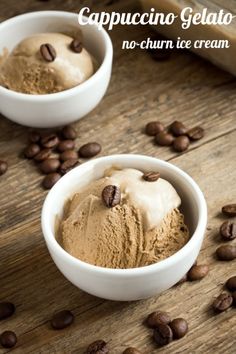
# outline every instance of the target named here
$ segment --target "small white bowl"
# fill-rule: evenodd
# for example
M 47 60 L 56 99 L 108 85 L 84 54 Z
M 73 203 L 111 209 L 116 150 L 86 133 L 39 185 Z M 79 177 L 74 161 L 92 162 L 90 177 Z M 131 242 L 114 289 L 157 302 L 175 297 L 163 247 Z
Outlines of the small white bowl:
M 182 278 L 194 263 L 200 251 L 203 240 L 207 222 L 207 206 L 203 195 L 197 184 L 193 180 L 190 176 L 177 167 L 167 162 L 155 158 L 139 155 L 130 155 L 116 155 L 94 159 L 79 166 L 60 179 L 48 194 L 44 203 L 42 213 L 42 228 L 45 240 L 49 251 L 56 265 L 66 278 L 76 286 L 93 295 L 110 300 L 127 301 L 142 299 L 150 297 L 159 293 L 171 287 Z M 87 185 L 90 181 L 102 177 L 105 170 L 113 165 L 123 168 L 135 168 L 144 171 L 159 171 L 164 178 L 171 182 L 179 194 L 182 200 L 182 205 L 181 209 L 185 216 L 185 220 L 190 230 L 191 237 L 186 245 L 172 256 L 155 264 L 143 267 L 130 269 L 113 269 L 100 267 L 88 264 L 73 257 L 64 250 L 55 239 L 55 221 L 57 216 L 61 217 L 65 201 L 83 186 Z
M 86 25 L 81 27 L 84 37 L 84 44 L 87 50 L 92 54 L 99 64 L 99 68 L 94 75 L 82 84 L 70 89 L 57 93 L 42 95 L 33 95 L 20 93 L 12 91 L 0 86 L 0 113 L 13 121 L 28 126 L 40 128 L 46 128 L 69 124 L 83 117 L 95 108 L 101 100 L 107 89 L 110 80 L 112 67 L 113 49 L 111 40 L 105 29 L 99 30 L 96 25 Z M 79 26 L 76 14 L 58 11 L 39 11 L 17 16 L 1 23 L 0 26 L 0 54 L 5 47 L 10 51 L 23 39 L 35 33 L 48 32 L 62 32 L 78 28 Z

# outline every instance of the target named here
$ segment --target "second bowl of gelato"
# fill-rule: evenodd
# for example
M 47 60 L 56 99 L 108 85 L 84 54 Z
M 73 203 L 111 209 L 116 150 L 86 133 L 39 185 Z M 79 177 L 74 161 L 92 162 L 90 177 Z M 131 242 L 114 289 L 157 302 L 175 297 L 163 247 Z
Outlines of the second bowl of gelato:
M 150 157 L 138 155 L 114 155 L 93 160 L 77 167 L 62 178 L 50 191 L 44 203 L 42 214 L 42 226 L 45 239 L 50 253 L 56 264 L 63 274 L 75 285 L 91 294 L 104 298 L 114 300 L 135 300 L 149 297 L 165 290 L 177 283 L 189 269 L 195 261 L 201 248 L 207 221 L 207 210 L 205 200 L 198 186 L 188 175 L 178 168 L 166 162 Z

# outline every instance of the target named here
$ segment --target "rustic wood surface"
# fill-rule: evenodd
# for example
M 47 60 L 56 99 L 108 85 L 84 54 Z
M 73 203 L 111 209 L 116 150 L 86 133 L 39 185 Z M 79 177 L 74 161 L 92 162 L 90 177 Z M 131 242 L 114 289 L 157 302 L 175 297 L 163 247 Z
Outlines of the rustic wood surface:
M 121 51 L 122 39 L 140 40 L 150 35 L 150 29 L 137 27 L 130 29 L 118 27 L 111 33 L 115 51 L 113 76 L 107 95 L 96 110 L 76 124 L 78 135 L 77 146 L 89 141 L 99 141 L 103 147 L 102 155 L 118 153 L 139 153 L 157 157 L 170 161 L 185 170 L 198 182 L 206 197 L 209 215 L 208 228 L 199 261 L 210 265 L 210 273 L 202 282 L 187 283 L 169 290 L 163 294 L 144 301 L 128 303 L 110 302 L 89 295 L 72 286 L 59 272 L 48 254 L 40 228 L 40 212 L 46 193 L 40 186 L 42 178 L 34 166 L 21 157 L 21 152 L 27 141 L 27 129 L 12 123 L 4 118 L 0 117 L 0 159 L 8 159 L 9 171 L 0 178 L 0 282 L 1 286 L 0 301 L 7 300 L 16 304 L 17 311 L 12 318 L 0 322 L 0 332 L 7 329 L 14 330 L 19 340 L 12 353 L 75 353 L 82 354 L 89 343 L 100 338 L 108 341 L 112 354 L 119 354 L 128 346 L 135 346 L 144 353 L 231 354 L 236 353 L 236 308 L 216 316 L 211 309 L 213 298 L 219 294 L 227 278 L 236 274 L 235 261 L 227 263 L 217 261 L 213 254 L 220 243 L 218 229 L 224 217 L 220 214 L 221 206 L 236 199 L 236 109 L 235 78 L 190 53 L 176 51 L 168 62 L 154 62 L 145 51 Z M 141 133 L 145 123 L 156 118 L 167 124 L 178 118 L 190 127 L 200 124 L 206 129 L 206 136 L 183 154 L 177 154 L 169 149 L 155 146 L 150 138 Z M 186 337 L 159 350 L 151 340 L 151 332 L 141 324 L 147 313 L 157 309 L 170 311 L 172 317 L 183 317 L 188 320 L 190 330 Z M 40 9 L 61 9 L 74 11 L 87 2 L 67 0 L 44 1 L 28 0 L 23 1 L 1 0 L 0 5 L 0 20 L 28 11 Z M 49 321 L 53 313 L 62 309 L 71 309 L 76 316 L 75 323 L 65 331 L 55 331 L 50 328 Z M 94 1 L 96 9 L 131 9 L 137 6 L 137 1 L 107 1 Z M 0 349 L 0 353 L 6 353 L 11 350 Z

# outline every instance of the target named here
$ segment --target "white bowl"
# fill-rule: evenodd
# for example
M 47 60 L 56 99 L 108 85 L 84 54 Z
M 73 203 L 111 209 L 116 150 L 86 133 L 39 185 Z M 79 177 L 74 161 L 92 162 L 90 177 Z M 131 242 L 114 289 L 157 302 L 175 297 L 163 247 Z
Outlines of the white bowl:
M 171 287 L 182 278 L 194 263 L 198 255 L 203 241 L 207 220 L 207 206 L 203 195 L 197 184 L 193 180 L 190 176 L 177 167 L 167 162 L 155 158 L 139 155 L 130 155 L 116 155 L 94 159 L 79 166 L 60 179 L 48 194 L 44 203 L 42 213 L 42 228 L 45 240 L 49 251 L 56 265 L 68 280 L 81 289 L 93 295 L 110 300 L 127 301 L 147 298 L 162 292 Z M 162 177 L 171 182 L 178 192 L 182 200 L 182 210 L 185 216 L 185 220 L 190 230 L 191 237 L 188 243 L 176 253 L 168 258 L 155 264 L 143 267 L 130 269 L 113 269 L 100 267 L 88 264 L 73 257 L 64 250 L 55 239 L 55 220 L 58 215 L 62 215 L 63 207 L 65 202 L 73 193 L 93 180 L 103 176 L 104 170 L 113 165 L 123 168 L 136 168 L 146 172 L 152 170 L 161 172 Z
M 86 48 L 96 59 L 100 66 L 94 75 L 82 84 L 70 89 L 57 93 L 42 95 L 33 95 L 20 93 L 12 91 L 0 86 L 0 113 L 15 122 L 28 126 L 42 128 L 54 127 L 71 123 L 83 117 L 95 108 L 101 100 L 107 89 L 110 80 L 112 67 L 113 49 L 110 37 L 104 29 L 100 30 L 96 25 L 86 25 L 81 27 L 84 37 L 84 44 Z M 48 32 L 62 32 L 70 29 L 79 27 L 76 14 L 58 11 L 39 11 L 17 16 L 1 23 L 0 26 L 0 54 L 5 47 L 10 51 L 23 39 L 35 33 Z

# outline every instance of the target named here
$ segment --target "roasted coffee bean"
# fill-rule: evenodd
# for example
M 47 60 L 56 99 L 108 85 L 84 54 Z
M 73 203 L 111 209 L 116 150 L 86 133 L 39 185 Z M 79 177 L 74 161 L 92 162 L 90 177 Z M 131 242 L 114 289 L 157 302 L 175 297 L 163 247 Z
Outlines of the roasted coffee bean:
M 190 142 L 188 137 L 183 135 L 184 136 L 180 136 L 176 138 L 175 139 L 173 145 L 174 150 L 178 152 L 183 152 L 187 150 L 189 146 Z
M 150 48 L 146 50 L 151 56 L 153 60 L 158 61 L 164 61 L 168 60 L 171 56 L 171 50 L 167 48 L 158 49 Z
M 41 150 L 38 154 L 34 156 L 34 160 L 37 162 L 40 162 L 45 160 L 48 159 L 51 153 L 51 150 L 49 149 L 45 149 Z
M 54 172 L 55 173 L 51 173 L 47 175 L 46 175 L 42 182 L 43 187 L 46 189 L 51 189 L 58 181 L 61 177 L 62 176 L 58 173 Z
M 60 171 L 63 175 L 67 173 L 77 166 L 79 165 L 79 163 L 78 159 L 69 159 L 71 160 L 67 160 L 62 163 L 60 167 Z
M 30 132 L 29 137 L 29 141 L 32 143 L 38 143 L 40 141 L 41 137 L 40 133 L 35 131 L 31 131 L 33 132 Z
M 160 177 L 160 173 L 158 172 L 147 172 L 143 174 L 143 179 L 148 182 L 153 182 L 157 181 Z
M 202 127 L 198 126 L 193 128 L 189 130 L 188 130 L 187 134 L 190 139 L 194 141 L 199 140 L 204 137 L 204 129 Z
M 229 278 L 226 283 L 226 286 L 228 290 L 232 291 L 236 291 L 236 276 L 232 276 L 234 277 Z
M 235 290 L 232 294 L 233 299 L 233 303 L 235 307 L 236 305 L 236 292 Z
M 77 38 L 72 41 L 70 46 L 72 50 L 76 53 L 81 53 L 83 49 L 83 45 L 81 39 Z
M 236 204 L 229 204 L 222 207 L 222 212 L 226 215 L 230 217 L 232 217 L 236 216 Z
M 60 161 L 57 159 L 51 158 L 46 160 L 45 160 L 39 164 L 39 167 L 42 173 L 47 174 L 54 172 L 56 172 L 60 166 Z
M 78 153 L 76 151 L 72 150 L 68 150 L 64 151 L 64 152 L 60 154 L 60 159 L 61 161 L 65 161 L 73 159 L 78 159 Z
M 166 312 L 159 311 L 155 311 L 148 315 L 147 320 L 146 318 L 145 324 L 150 328 L 155 328 L 160 324 L 169 324 L 171 320 L 171 319 L 168 313 Z
M 236 259 L 236 246 L 230 245 L 222 245 L 216 250 L 216 254 L 219 260 L 226 261 L 230 261 Z
M 71 126 L 65 126 L 62 130 L 62 134 L 65 139 L 74 140 L 75 140 L 77 135 L 75 129 Z
M 55 148 L 59 143 L 59 139 L 57 135 L 55 134 L 49 134 L 51 135 L 47 135 L 41 138 L 41 145 L 45 148 Z
M 35 157 L 40 151 L 41 150 L 39 145 L 34 143 L 32 144 L 31 144 L 27 147 L 26 147 L 24 151 L 24 155 L 27 159 L 31 159 Z
M 222 312 L 227 310 L 232 304 L 233 303 L 233 299 L 232 295 L 226 293 L 222 293 L 214 300 L 213 305 L 214 310 L 218 312 Z
M 0 176 L 6 173 L 7 169 L 8 169 L 8 165 L 6 161 L 0 160 Z
M 51 325 L 53 328 L 58 330 L 63 329 L 67 327 L 72 324 L 74 320 L 74 316 L 71 311 L 67 310 L 63 310 L 55 314 L 54 315 L 51 320 Z
M 109 185 L 105 187 L 102 192 L 102 198 L 105 205 L 109 208 L 110 208 L 114 207 L 120 203 L 121 197 L 121 193 L 120 188 L 114 185 Z
M 108 354 L 109 352 L 109 350 L 107 344 L 104 340 L 97 340 L 89 345 L 85 353 L 86 354 Z
M 146 134 L 150 136 L 155 136 L 159 133 L 163 131 L 164 131 L 164 127 L 162 123 L 158 121 L 155 121 L 147 123 L 145 130 Z
M 101 149 L 101 145 L 95 142 L 91 142 L 86 144 L 81 147 L 80 146 L 79 152 L 79 156 L 81 156 L 83 158 L 90 158 L 96 156 L 99 152 L 100 154 Z
M 156 143 L 161 146 L 169 146 L 173 144 L 174 138 L 171 134 L 164 132 L 160 132 L 160 133 L 156 135 L 155 140 Z
M 185 336 L 188 331 L 188 324 L 186 320 L 182 318 L 177 318 L 170 322 L 169 326 L 171 327 L 173 334 L 174 339 L 179 339 Z
M 133 347 L 130 347 L 126 349 L 125 350 L 123 353 L 124 354 L 142 354 L 139 350 Z
M 40 45 L 40 52 L 43 59 L 48 62 L 53 62 L 56 58 L 57 54 L 55 49 L 51 44 L 47 43 Z
M 153 336 L 155 341 L 159 346 L 163 346 L 169 344 L 173 339 L 173 334 L 172 330 L 169 325 L 165 324 L 160 324 L 154 329 Z
M 223 239 L 228 240 L 232 240 L 236 238 L 236 222 L 230 221 L 226 221 L 221 225 L 220 230 L 220 235 L 221 235 Z
M 1 345 L 5 348 L 11 348 L 15 346 L 17 342 L 17 338 L 15 333 L 12 331 L 4 331 L 0 336 L 0 341 Z
M 0 320 L 7 318 L 13 315 L 15 311 L 15 307 L 13 303 L 9 302 L 1 302 L 0 305 Z
M 75 146 L 75 144 L 74 140 L 64 140 L 60 142 L 57 147 L 58 151 L 63 152 L 69 150 L 73 150 Z
M 191 267 L 191 268 L 187 274 L 188 279 L 192 281 L 200 280 L 202 279 L 208 274 L 209 270 L 209 266 L 207 265 L 195 265 Z
M 177 137 L 180 136 L 185 135 L 187 133 L 187 129 L 183 123 L 178 121 L 174 121 L 170 126 L 170 131 L 173 135 Z

